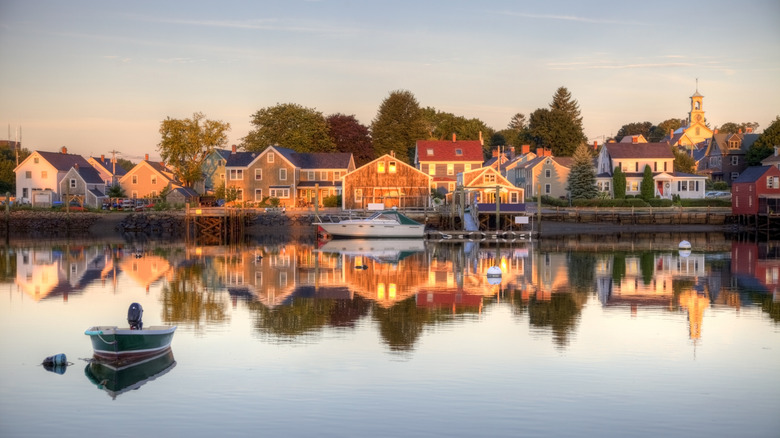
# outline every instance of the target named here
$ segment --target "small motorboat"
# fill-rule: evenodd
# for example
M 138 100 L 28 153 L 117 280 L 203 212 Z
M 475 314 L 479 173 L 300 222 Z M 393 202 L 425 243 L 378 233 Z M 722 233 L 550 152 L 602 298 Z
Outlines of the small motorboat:
M 116 326 L 94 326 L 84 331 L 91 339 L 95 356 L 102 359 L 141 358 L 156 355 L 170 348 L 176 326 L 151 326 L 147 328 L 143 328 L 142 317 L 143 311 L 139 303 L 133 303 L 128 311 L 128 328 L 120 328 Z
M 345 219 L 338 222 L 319 222 L 313 223 L 330 236 L 349 238 L 423 238 L 425 230 L 425 225 L 414 220 L 399 212 L 395 209 L 376 212 L 367 218 L 355 219 Z

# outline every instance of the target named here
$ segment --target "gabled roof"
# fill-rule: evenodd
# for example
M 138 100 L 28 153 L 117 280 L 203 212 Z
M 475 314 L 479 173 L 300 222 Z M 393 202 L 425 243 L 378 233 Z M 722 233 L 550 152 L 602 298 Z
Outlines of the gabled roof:
M 774 167 L 772 166 L 753 166 L 745 169 L 733 183 L 752 183 L 756 182 L 768 171 Z
M 81 177 L 85 183 L 90 184 L 104 184 L 104 182 L 97 170 L 90 166 L 86 168 L 79 166 L 77 172 Z
M 86 168 L 91 166 L 81 155 L 56 152 L 35 151 L 38 155 L 59 171 L 63 171 L 66 172 L 75 165 Z
M 257 152 L 237 151 L 237 152 L 229 154 L 226 160 L 225 167 L 245 167 L 252 163 L 259 154 Z
M 352 153 L 293 153 L 290 160 L 298 167 L 304 169 L 344 169 L 348 168 L 352 157 Z
M 97 189 L 89 189 L 88 191 L 92 194 L 97 198 L 99 198 L 106 197 L 106 195 L 104 193 Z
M 620 143 L 629 143 L 636 144 L 640 143 L 645 144 L 648 142 L 642 134 L 637 134 L 635 135 L 626 135 L 621 138 Z
M 746 153 L 747 151 L 758 138 L 761 134 L 749 133 L 748 134 L 742 133 L 721 133 L 712 135 L 712 144 L 718 147 L 723 155 L 732 154 L 736 152 L 742 153 Z M 739 149 L 733 149 L 729 148 L 729 143 L 732 139 L 741 141 Z
M 118 163 L 112 163 L 111 158 L 101 157 L 90 157 L 93 161 L 102 167 L 107 173 L 112 174 L 116 176 L 121 176 L 125 175 L 127 171 Z M 113 170 L 115 167 L 115 173 Z
M 612 159 L 650 159 L 654 158 L 673 159 L 674 156 L 668 143 L 644 143 L 640 144 L 618 143 L 606 143 L 604 146 Z
M 438 140 L 418 140 L 416 143 L 416 153 L 418 162 L 427 162 L 431 161 L 446 162 L 477 162 L 482 163 L 484 159 L 482 145 L 480 141 L 476 140 L 460 141 Z
M 213 152 L 217 154 L 223 159 L 227 160 L 228 156 L 231 154 L 232 150 L 220 149 L 214 149 Z
M 549 157 L 559 165 L 563 167 L 569 168 L 573 165 L 574 161 L 575 160 L 571 157 Z

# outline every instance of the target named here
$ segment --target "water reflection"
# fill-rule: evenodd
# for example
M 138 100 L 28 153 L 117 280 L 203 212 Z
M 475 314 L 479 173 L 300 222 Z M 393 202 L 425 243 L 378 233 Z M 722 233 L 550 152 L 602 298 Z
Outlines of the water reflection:
M 86 366 L 84 372 L 88 380 L 98 388 L 105 391 L 114 399 L 119 395 L 129 391 L 138 389 L 145 384 L 162 376 L 175 367 L 176 363 L 171 348 L 158 355 L 147 359 L 131 361 L 109 361 L 93 358 Z
M 393 351 L 412 350 L 426 327 L 479 315 L 492 306 L 509 305 L 518 323 L 527 323 L 532 331 L 549 335 L 557 347 L 565 349 L 578 329 L 584 307 L 594 295 L 605 312 L 627 312 L 634 317 L 643 311 L 685 313 L 689 327 L 684 336 L 696 341 L 705 335 L 704 316 L 712 306 L 726 306 L 738 310 L 743 306 L 757 304 L 775 321 L 780 321 L 779 286 L 780 252 L 776 243 L 728 242 L 731 251 L 695 251 L 683 256 L 675 248 L 637 243 L 609 251 L 579 247 L 575 250 L 545 248 L 541 250 L 528 245 L 509 247 L 486 244 L 431 243 L 403 241 L 334 241 L 324 245 L 278 242 L 252 246 L 217 246 L 195 247 L 178 244 L 141 248 L 118 245 L 74 245 L 39 247 L 5 247 L 0 272 L 35 302 L 80 293 L 92 283 L 116 285 L 121 275 L 141 289 L 159 288 L 163 322 L 199 330 L 230 322 L 232 312 L 240 305 L 249 311 L 253 329 L 261 336 L 287 343 L 330 327 L 351 328 L 362 322 L 375 324 L 383 342 Z M 486 270 L 498 264 L 503 272 L 500 284 L 488 284 Z

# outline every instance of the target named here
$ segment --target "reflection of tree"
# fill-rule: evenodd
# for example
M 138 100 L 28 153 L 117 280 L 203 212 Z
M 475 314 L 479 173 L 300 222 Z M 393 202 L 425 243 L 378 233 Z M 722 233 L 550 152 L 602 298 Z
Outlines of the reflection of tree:
M 762 311 L 767 313 L 776 323 L 780 322 L 780 302 L 773 301 L 773 296 L 770 294 L 761 293 L 749 292 L 749 296 L 752 301 L 757 303 L 761 305 Z
M 594 277 L 596 265 L 596 257 L 593 253 L 577 252 L 569 252 L 567 255 L 567 260 L 569 280 L 569 284 L 574 292 L 589 293 L 593 291 L 595 283 Z
M 198 327 L 204 319 L 207 322 L 222 322 L 227 319 L 226 304 L 214 290 L 204 286 L 203 276 L 203 265 L 197 264 L 176 269 L 174 279 L 168 282 L 162 289 L 161 300 L 163 305 L 162 320 L 168 323 L 189 323 Z
M 412 349 L 424 326 L 438 321 L 451 319 L 452 315 L 449 310 L 436 309 L 436 310 L 418 307 L 415 298 L 409 298 L 396 304 L 389 308 L 383 308 L 379 306 L 374 306 L 373 317 L 378 322 L 381 336 L 393 351 L 407 351 Z
M 357 320 L 368 313 L 370 305 L 367 301 L 359 297 L 349 300 L 345 300 L 310 298 L 295 298 L 291 304 L 272 309 L 257 301 L 248 302 L 248 306 L 255 316 L 255 326 L 260 332 L 283 337 L 293 337 L 316 331 L 325 326 L 352 327 Z
M 652 252 L 645 251 L 641 253 L 640 258 L 640 267 L 643 281 L 644 285 L 649 285 L 652 281 L 654 272 L 655 258 Z
M 552 293 L 550 300 L 539 300 L 532 298 L 529 303 L 528 310 L 531 325 L 536 327 L 543 328 L 550 327 L 552 331 L 554 341 L 558 346 L 563 347 L 567 345 L 569 333 L 573 332 L 579 317 L 583 304 L 587 298 L 584 294 L 574 293 Z
M 0 249 L 0 282 L 5 283 L 14 281 L 16 277 L 17 273 L 17 257 L 11 255 L 11 252 L 8 247 L 3 248 L 5 249 Z
M 613 281 L 617 284 L 619 284 L 625 276 L 626 272 L 626 257 L 624 253 L 615 253 L 613 260 L 613 269 L 612 273 Z

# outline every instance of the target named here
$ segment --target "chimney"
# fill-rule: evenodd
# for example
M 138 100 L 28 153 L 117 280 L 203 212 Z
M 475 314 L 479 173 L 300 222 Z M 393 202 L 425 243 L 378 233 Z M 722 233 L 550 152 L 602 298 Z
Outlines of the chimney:
M 67 154 L 68 153 L 67 151 L 67 147 L 63 146 L 61 149 L 61 153 L 63 154 Z
M 100 159 L 100 160 L 102 164 L 105 160 L 105 158 L 103 154 L 101 154 Z
M 738 131 L 738 134 L 742 134 L 742 130 L 741 127 Z
M 395 157 L 395 153 L 394 150 L 391 150 L 390 153 L 391 157 Z
M 509 148 L 510 158 L 512 158 L 512 160 L 515 156 L 515 148 L 514 146 L 510 146 Z
M 76 164 L 75 162 L 74 167 L 77 171 L 79 170 L 79 166 L 77 162 Z
M 544 149 L 542 148 L 537 148 L 536 154 L 538 158 L 539 157 L 543 156 L 544 152 Z
M 453 133 L 452 136 L 452 141 L 455 142 L 456 142 L 456 133 Z
M 718 134 L 718 131 L 720 130 L 716 129 L 714 130 L 714 134 Z
M 521 152 L 522 154 L 526 154 L 530 153 L 530 145 L 526 144 L 521 146 Z
M 237 150 L 237 148 L 235 144 L 234 143 L 232 146 L 232 152 L 230 153 L 235 154 Z
M 482 136 L 482 131 L 479 131 L 479 141 L 481 145 L 484 145 L 483 134 Z
M 551 149 L 545 148 L 544 151 L 544 156 L 551 156 Z
M 669 136 L 671 140 L 674 136 L 674 130 L 672 129 L 670 129 Z
M 780 146 L 774 146 L 774 155 L 776 156 L 780 156 Z
M 593 145 L 593 149 L 596 150 L 598 149 L 598 146 L 597 141 L 594 141 Z
M 753 128 L 751 127 L 746 127 L 746 133 L 751 133 L 753 132 Z
M 497 146 L 492 152 L 492 157 L 496 158 L 497 157 L 499 156 L 499 147 Z
M 149 155 L 147 154 L 149 153 L 145 154 L 145 156 L 144 160 L 147 161 L 149 160 Z

